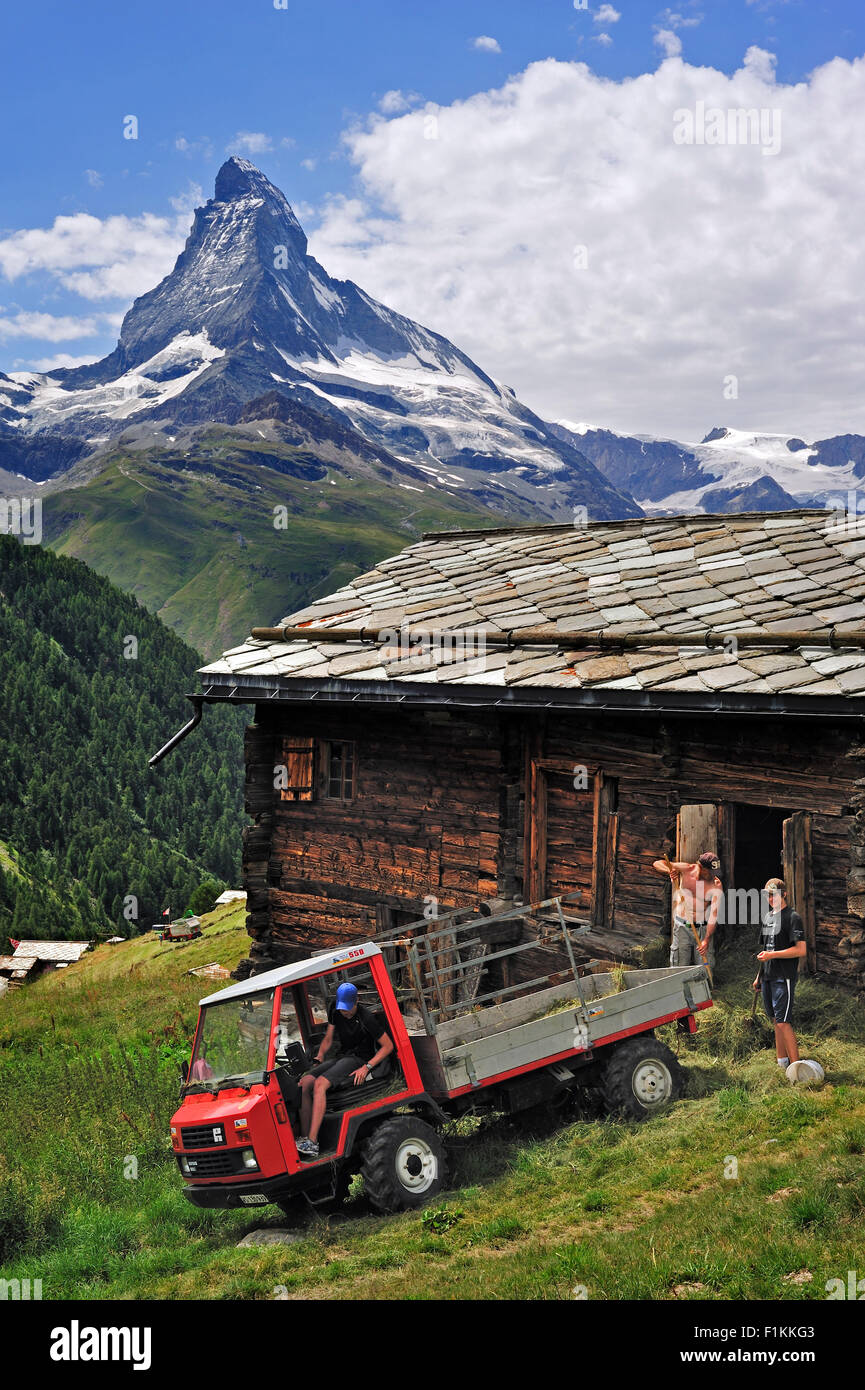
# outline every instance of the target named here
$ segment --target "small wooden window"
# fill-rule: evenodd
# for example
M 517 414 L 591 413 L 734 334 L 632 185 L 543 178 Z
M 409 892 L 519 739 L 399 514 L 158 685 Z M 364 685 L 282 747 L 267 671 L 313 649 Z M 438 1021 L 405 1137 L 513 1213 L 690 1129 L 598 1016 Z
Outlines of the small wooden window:
M 282 801 L 311 801 L 313 797 L 314 775 L 314 740 L 310 738 L 292 738 L 283 740 L 282 751 L 284 773 L 277 783 Z
M 324 776 L 325 796 L 329 799 L 348 801 L 353 799 L 355 782 L 355 746 L 353 742 L 345 742 L 329 741 L 324 748 Z

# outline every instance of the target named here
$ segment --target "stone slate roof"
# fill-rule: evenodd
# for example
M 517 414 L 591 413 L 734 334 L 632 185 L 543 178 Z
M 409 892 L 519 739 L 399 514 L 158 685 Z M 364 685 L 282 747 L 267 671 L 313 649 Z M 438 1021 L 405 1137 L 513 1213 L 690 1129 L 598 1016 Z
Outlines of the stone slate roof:
M 507 631 L 544 625 L 572 631 L 604 628 L 608 634 L 750 629 L 828 632 L 833 625 L 865 629 L 865 518 L 839 524 L 832 512 L 799 509 L 791 512 L 665 517 L 589 524 L 439 533 L 426 537 L 333 593 L 281 621 L 310 626 L 310 640 L 271 644 L 250 640 L 201 670 L 202 684 L 280 686 L 299 680 L 435 683 L 490 686 L 732 693 L 747 695 L 865 696 L 865 649 L 840 651 L 806 646 L 790 651 L 741 648 L 735 661 L 723 650 L 701 647 L 624 650 L 488 649 L 483 663 L 413 657 L 372 643 L 316 644 L 316 626 L 466 628 Z
M 14 952 L 13 959 L 16 968 L 20 968 L 23 958 L 33 960 L 73 962 L 77 961 L 83 953 L 89 950 L 89 942 L 22 940 Z

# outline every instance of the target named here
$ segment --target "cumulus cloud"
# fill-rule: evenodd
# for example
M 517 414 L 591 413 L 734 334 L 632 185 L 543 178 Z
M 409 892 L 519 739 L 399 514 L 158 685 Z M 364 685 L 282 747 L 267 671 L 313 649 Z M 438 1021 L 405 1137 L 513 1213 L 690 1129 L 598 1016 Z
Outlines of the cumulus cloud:
M 174 147 L 177 151 L 190 157 L 195 156 L 200 156 L 208 160 L 213 159 L 213 146 L 208 137 L 202 137 L 193 141 L 188 140 L 183 134 L 175 138 Z
M 103 180 L 98 171 L 91 169 L 85 169 L 85 176 L 91 187 L 98 188 L 102 186 Z
M 605 32 L 601 32 L 595 36 L 595 41 L 604 46 L 611 45 L 613 41 L 611 36 Z
M 79 338 L 96 336 L 101 330 L 98 320 L 94 317 L 56 316 L 44 312 L 18 311 L 14 315 L 0 317 L 0 338 L 4 339 L 22 337 L 40 339 L 55 342 Z
M 29 274 L 44 272 L 61 286 L 91 300 L 118 298 L 129 300 L 153 287 L 171 268 L 185 240 L 190 220 L 187 210 L 170 219 L 146 213 L 136 217 L 121 215 L 101 219 L 85 212 L 57 217 L 50 228 L 22 229 L 0 239 L 0 270 L 10 282 Z
M 384 93 L 378 103 L 379 110 L 386 115 L 398 115 L 408 110 L 422 101 L 421 95 L 413 91 L 405 92 L 400 89 L 392 89 Z
M 501 53 L 501 48 L 499 43 L 494 37 L 486 35 L 482 35 L 475 38 L 472 46 L 477 50 L 495 53 Z
M 752 46 L 747 49 L 744 60 L 744 66 L 747 71 L 764 83 L 771 84 L 775 79 L 775 68 L 777 60 L 775 55 L 756 46 Z
M 345 143 L 358 175 L 354 196 L 325 200 L 310 249 L 334 275 L 353 279 L 378 298 L 445 335 L 547 418 L 589 419 L 622 430 L 696 439 L 716 423 L 796 433 L 807 439 L 847 429 L 865 431 L 865 310 L 862 305 L 865 148 L 858 130 L 865 92 L 865 60 L 832 60 L 793 86 L 767 80 L 772 65 L 753 56 L 732 74 L 670 61 L 636 78 L 610 82 L 580 62 L 538 61 L 496 89 L 437 108 L 436 138 L 430 138 L 426 108 L 346 132 Z M 769 158 L 758 144 L 676 144 L 676 112 L 697 110 L 701 101 L 707 109 L 778 109 L 783 117 L 781 150 Z M 738 399 L 724 395 L 728 376 L 737 377 Z
M 257 132 L 238 131 L 225 147 L 226 153 L 236 153 L 239 149 L 250 155 L 264 153 L 272 150 L 272 138 L 265 133 Z
M 206 200 L 202 186 L 196 182 L 190 182 L 185 191 L 168 199 L 171 205 L 179 214 L 188 214 L 192 212 L 198 207 L 203 205 Z
M 703 15 L 699 13 L 687 15 L 672 10 L 668 8 L 662 12 L 659 18 L 659 26 L 674 30 L 681 28 L 698 26 L 703 21 Z
M 594 12 L 594 22 L 600 24 L 615 24 L 621 18 L 621 14 L 610 3 L 602 3 L 598 10 Z
M 99 356 L 88 355 L 76 356 L 66 353 L 58 353 L 53 356 L 34 359 L 20 365 L 36 371 L 49 373 L 57 369 L 83 366 L 99 360 Z
M 678 57 L 682 51 L 682 44 L 680 38 L 673 30 L 662 28 L 655 30 L 654 43 L 663 49 L 666 58 Z

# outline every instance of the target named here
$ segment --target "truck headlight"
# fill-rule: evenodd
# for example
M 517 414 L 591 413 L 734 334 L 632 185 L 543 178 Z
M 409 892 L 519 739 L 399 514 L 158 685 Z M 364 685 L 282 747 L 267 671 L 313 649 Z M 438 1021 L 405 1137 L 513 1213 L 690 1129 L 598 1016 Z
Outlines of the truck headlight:
M 253 1148 L 246 1148 L 242 1150 L 242 1159 L 244 1168 L 252 1170 L 258 1169 L 258 1165 Z

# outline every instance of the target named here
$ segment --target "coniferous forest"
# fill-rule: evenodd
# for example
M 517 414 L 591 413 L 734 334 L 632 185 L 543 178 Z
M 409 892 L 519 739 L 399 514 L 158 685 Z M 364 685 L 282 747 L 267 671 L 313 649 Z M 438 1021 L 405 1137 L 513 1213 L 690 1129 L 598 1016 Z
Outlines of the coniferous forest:
M 193 713 L 184 693 L 193 689 L 200 656 L 136 601 L 78 561 L 0 535 L 0 746 L 3 750 L 0 805 L 0 953 L 8 949 L 8 938 L 85 938 L 100 934 L 133 935 L 152 926 L 167 907 L 175 917 L 189 906 L 205 879 L 237 887 L 240 874 L 243 710 L 209 706 L 199 727 L 154 770 L 147 760 Z

